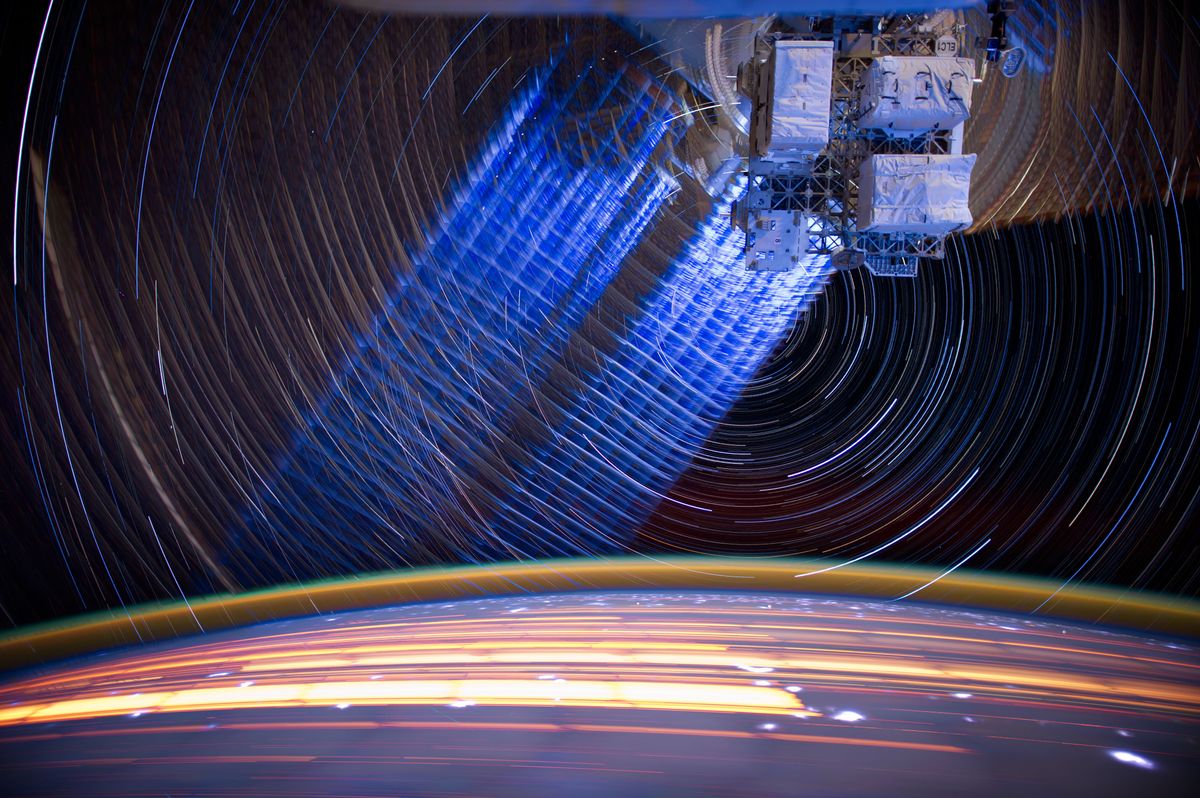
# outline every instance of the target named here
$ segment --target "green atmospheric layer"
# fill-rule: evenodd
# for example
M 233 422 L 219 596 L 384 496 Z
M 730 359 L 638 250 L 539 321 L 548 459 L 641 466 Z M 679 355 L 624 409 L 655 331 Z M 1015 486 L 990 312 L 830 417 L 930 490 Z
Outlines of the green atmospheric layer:
M 176 601 L 146 604 L 124 610 L 108 610 L 20 628 L 0 634 L 0 669 L 15 669 L 114 648 L 288 618 L 391 605 L 535 594 L 608 590 L 710 590 L 781 593 L 922 602 L 1035 616 L 1188 637 L 1200 637 L 1200 601 L 1158 594 L 1075 583 L 1066 585 L 1045 579 L 959 570 L 949 573 L 917 566 L 834 562 L 804 559 L 759 559 L 693 556 L 654 558 L 630 556 L 411 569 L 345 577 Z

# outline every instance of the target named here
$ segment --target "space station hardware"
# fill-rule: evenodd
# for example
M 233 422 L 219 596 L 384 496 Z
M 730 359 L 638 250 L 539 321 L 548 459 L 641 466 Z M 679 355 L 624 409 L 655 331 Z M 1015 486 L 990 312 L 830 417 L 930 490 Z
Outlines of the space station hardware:
M 881 129 L 894 136 L 916 136 L 935 130 L 949 130 L 969 118 L 974 75 L 974 62 L 965 58 L 937 57 L 929 58 L 884 56 L 872 60 L 866 74 L 860 100 L 861 113 L 857 120 L 859 128 Z
M 963 155 L 899 155 L 876 154 L 865 160 L 861 167 L 857 224 L 858 230 L 885 233 L 916 233 L 930 235 L 944 235 L 965 229 L 973 222 L 967 202 L 971 171 L 976 158 L 975 154 Z
M 798 211 L 776 210 L 766 210 L 755 214 L 753 226 L 747 230 L 747 259 L 753 269 L 760 271 L 789 271 L 797 266 L 806 248 L 807 233 L 804 214 Z
M 732 206 L 732 224 L 746 231 L 745 257 L 748 270 L 777 272 L 813 262 L 811 255 L 829 255 L 834 268 L 865 267 L 880 276 L 915 276 L 919 260 L 943 257 L 945 237 L 972 224 L 968 203 L 970 178 L 976 156 L 961 154 L 963 126 L 970 115 L 977 61 L 963 56 L 965 25 L 959 12 L 878 16 L 792 17 L 756 39 L 753 56 L 738 69 L 738 89 L 750 102 L 745 194 Z
M 751 145 L 758 178 L 770 185 L 789 185 L 794 179 L 811 173 L 813 159 L 829 144 L 832 77 L 834 50 L 832 42 L 812 40 L 779 40 L 766 54 L 766 59 L 753 74 L 755 98 Z M 746 228 L 746 258 L 749 269 L 763 271 L 788 271 L 797 266 L 808 248 L 808 215 L 793 203 L 787 206 L 772 202 L 772 190 L 763 191 L 757 183 L 743 200 L 745 207 L 752 209 L 753 221 Z
M 833 60 L 833 43 L 823 41 L 782 40 L 776 43 L 771 56 L 771 69 L 764 73 L 770 83 L 770 103 L 765 112 L 770 121 L 768 139 L 763 144 L 763 158 L 785 162 L 818 152 L 828 144 Z
M 1008 49 L 1007 23 L 1009 18 L 1016 9 L 1016 0 L 989 0 L 986 10 L 991 22 L 990 36 L 984 41 L 977 41 L 977 46 L 981 44 L 985 47 L 987 62 L 997 62 Z
M 1013 78 L 1020 72 L 1027 54 L 1025 48 L 1020 46 L 1011 46 L 1008 34 L 1008 24 L 1016 9 L 1016 0 L 989 0 L 986 7 L 986 12 L 989 16 L 991 25 L 990 34 L 987 38 L 977 37 L 976 46 L 984 49 L 986 61 L 990 63 L 999 63 L 1001 74 L 1008 78 Z

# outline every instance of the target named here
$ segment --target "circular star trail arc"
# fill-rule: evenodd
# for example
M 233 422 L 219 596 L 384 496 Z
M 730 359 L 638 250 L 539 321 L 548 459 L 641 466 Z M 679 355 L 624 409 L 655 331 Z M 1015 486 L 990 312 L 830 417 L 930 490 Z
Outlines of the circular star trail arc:
M 1184 285 L 1178 256 L 1181 234 L 1169 210 L 1156 207 L 1104 217 L 1079 216 L 956 241 L 943 269 L 925 268 L 917 281 L 878 281 L 859 272 L 839 273 L 710 439 L 673 493 L 681 501 L 664 504 L 641 534 L 646 541 L 677 550 L 852 556 L 899 538 L 968 481 L 958 498 L 915 533 L 887 549 L 888 556 L 949 564 L 991 538 L 970 563 L 974 567 L 1000 565 L 1056 575 L 1139 583 L 1193 590 L 1192 573 L 1172 558 L 1195 556 L 1189 544 L 1195 485 L 1194 331 L 1195 301 Z

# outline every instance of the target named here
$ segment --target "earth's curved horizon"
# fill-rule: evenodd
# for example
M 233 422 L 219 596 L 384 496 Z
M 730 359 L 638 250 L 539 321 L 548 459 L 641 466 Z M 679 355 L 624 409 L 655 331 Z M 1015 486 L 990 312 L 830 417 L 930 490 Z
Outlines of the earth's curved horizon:
M 298 595 L 311 602 L 308 615 L 240 625 L 166 640 L 178 607 L 146 608 L 131 616 L 156 642 L 20 669 L 0 682 L 0 780 L 21 795 L 111 796 L 136 794 L 251 795 L 658 795 L 963 795 L 1187 795 L 1200 773 L 1200 647 L 1182 634 L 1197 616 L 1189 603 L 1139 597 L 1080 587 L 1061 591 L 1067 610 L 1103 615 L 1111 605 L 1173 615 L 1174 636 L 1016 612 L 1047 585 L 955 574 L 927 585 L 939 602 L 883 600 L 921 587 L 913 570 L 855 565 L 797 580 L 792 567 L 707 560 L 703 573 L 663 562 L 639 571 L 626 562 L 468 568 L 323 584 L 192 602 L 184 610 L 195 624 L 222 610 L 229 620 L 288 610 Z M 25 645 L 111 641 L 112 618 L 92 618 L 80 624 L 43 627 L 22 639 Z M 977 603 L 1006 604 L 1008 610 L 946 605 L 956 591 Z M 747 590 L 716 589 L 706 582 L 737 579 Z M 330 608 L 390 596 L 369 609 Z M 511 595 L 487 597 L 496 580 L 506 581 Z M 22 640 L 11 635 L 0 644 L 9 655 Z
M 0 672 L 123 647 L 263 622 L 331 612 L 404 604 L 514 595 L 657 588 L 779 592 L 858 599 L 889 599 L 1037 616 L 1189 638 L 1200 637 L 1200 602 L 1183 597 L 1125 590 L 1079 582 L 1062 584 L 1044 578 L 959 569 L 951 574 L 909 564 L 850 562 L 793 558 L 756 559 L 737 557 L 685 556 L 652 558 L 634 557 L 586 558 L 416 568 L 274 586 L 240 593 L 194 597 L 89 613 L 0 632 Z

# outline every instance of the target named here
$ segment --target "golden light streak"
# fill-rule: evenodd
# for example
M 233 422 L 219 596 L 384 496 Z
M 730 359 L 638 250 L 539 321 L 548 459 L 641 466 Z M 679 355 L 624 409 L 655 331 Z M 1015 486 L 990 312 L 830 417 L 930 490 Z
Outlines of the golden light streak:
M 597 707 L 816 716 L 790 693 L 752 686 L 655 682 L 502 680 L 498 679 L 430 680 L 415 679 L 400 681 L 337 681 L 290 684 L 255 685 L 247 688 L 198 688 L 165 693 L 151 693 L 62 700 L 0 709 L 0 727 L 17 724 L 118 716 L 138 712 L 177 712 L 275 707 L 333 707 L 344 704 L 372 706 L 427 705 L 461 702 L 482 705 L 538 707 L 556 706 Z

